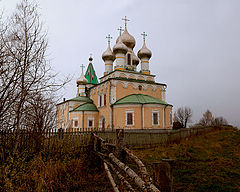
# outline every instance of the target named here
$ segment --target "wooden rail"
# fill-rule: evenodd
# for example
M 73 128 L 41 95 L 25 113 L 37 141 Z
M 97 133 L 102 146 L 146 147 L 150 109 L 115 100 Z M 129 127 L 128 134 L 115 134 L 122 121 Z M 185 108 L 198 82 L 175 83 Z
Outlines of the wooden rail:
M 134 192 L 134 191 L 155 192 L 161 192 L 152 182 L 150 175 L 149 175 L 145 166 L 140 159 L 136 156 L 128 149 L 124 147 L 123 139 L 124 131 L 119 129 L 120 130 L 116 130 L 116 145 L 110 144 L 108 143 L 102 138 L 93 133 L 92 136 L 93 149 L 96 155 L 101 158 L 107 175 L 110 181 L 115 192 L 119 191 L 123 191 L 123 189 Z M 140 176 L 135 171 L 125 164 L 125 159 L 124 154 L 127 154 L 136 164 L 140 170 Z M 133 181 L 134 185 L 130 185 Z M 122 159 L 123 161 L 119 160 Z

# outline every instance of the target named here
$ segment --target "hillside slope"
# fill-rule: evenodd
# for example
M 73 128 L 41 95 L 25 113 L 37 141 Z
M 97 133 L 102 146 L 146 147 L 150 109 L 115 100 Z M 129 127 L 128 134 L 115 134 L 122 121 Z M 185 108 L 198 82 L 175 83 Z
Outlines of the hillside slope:
M 134 152 L 147 166 L 151 173 L 152 171 L 152 163 L 160 161 L 164 158 L 172 158 L 176 160 L 173 166 L 174 186 L 174 191 L 240 191 L 240 131 L 230 129 L 226 130 L 218 131 L 192 138 L 186 141 L 183 141 L 179 144 L 173 144 L 159 147 L 152 149 L 148 149 L 134 150 Z

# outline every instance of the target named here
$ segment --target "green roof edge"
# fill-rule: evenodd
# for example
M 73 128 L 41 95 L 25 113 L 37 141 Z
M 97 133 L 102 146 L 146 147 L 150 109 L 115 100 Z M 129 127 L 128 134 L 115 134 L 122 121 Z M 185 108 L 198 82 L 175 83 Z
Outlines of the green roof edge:
M 69 112 L 80 111 L 99 111 L 94 103 L 84 103 L 78 106 Z M 90 105 L 95 107 L 95 109 L 87 110 L 78 110 L 76 109 L 84 106 L 85 105 Z
M 139 95 L 151 97 L 158 100 L 162 102 L 163 103 L 154 103 L 157 104 L 165 105 L 170 106 L 174 106 L 170 104 L 169 104 L 166 102 L 152 96 L 143 94 L 130 94 L 132 95 L 128 95 L 122 98 L 121 98 L 114 103 L 110 105 L 112 106 L 116 105 L 129 104 L 142 104 L 140 103 L 133 103 L 131 102 L 127 103 L 129 102 L 123 103 L 118 104 L 117 101 L 118 103 L 121 99 L 122 100 L 126 98 L 134 95 L 139 96 Z M 155 104 L 153 103 L 142 103 L 145 104 Z M 137 98 L 139 100 L 138 96 Z

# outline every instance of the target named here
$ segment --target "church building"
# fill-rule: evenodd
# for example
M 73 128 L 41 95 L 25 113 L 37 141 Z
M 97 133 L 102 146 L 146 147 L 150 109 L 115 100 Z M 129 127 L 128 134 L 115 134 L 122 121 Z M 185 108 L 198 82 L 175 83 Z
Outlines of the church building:
M 110 35 L 107 36 L 108 40 L 108 45 L 106 51 L 101 55 L 104 62 L 105 70 L 104 75 L 98 79 L 93 66 L 93 58 L 89 57 L 89 64 L 85 73 L 82 72 L 81 76 L 76 80 L 77 88 L 77 96 L 71 99 L 65 100 L 57 105 L 57 129 L 62 128 L 66 130 L 79 131 L 102 130 L 111 130 L 119 128 L 130 129 L 172 129 L 172 105 L 166 102 L 166 84 L 155 82 L 155 75 L 151 74 L 149 67 L 151 65 L 149 61 L 152 55 L 151 51 L 146 47 L 145 33 L 143 33 L 143 44 L 141 49 L 136 54 L 134 53 L 135 39 L 127 30 L 127 20 L 125 16 L 125 29 L 120 28 L 120 34 L 116 41 L 116 43 L 111 49 L 110 42 Z M 137 72 L 137 67 L 140 63 L 140 70 Z

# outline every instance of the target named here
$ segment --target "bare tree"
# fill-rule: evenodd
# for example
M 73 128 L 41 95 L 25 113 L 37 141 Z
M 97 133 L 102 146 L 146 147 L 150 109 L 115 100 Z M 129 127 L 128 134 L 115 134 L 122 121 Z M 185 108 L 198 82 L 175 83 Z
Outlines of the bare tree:
M 207 110 L 203 115 L 204 116 L 200 119 L 198 124 L 202 126 L 209 126 L 213 125 L 214 118 L 211 112 L 209 111 L 211 110 Z
M 24 109 L 23 119 L 22 126 L 29 130 L 36 130 L 40 132 L 43 131 L 51 129 L 56 128 L 56 104 L 53 97 L 51 96 L 47 97 L 40 94 L 38 96 L 34 96 L 28 99 L 25 104 Z
M 2 126 L 19 130 L 21 127 L 25 111 L 28 108 L 24 105 L 28 105 L 32 100 L 34 95 L 41 96 L 54 92 L 65 84 L 69 80 L 64 80 L 63 83 L 56 83 L 56 74 L 53 74 L 50 66 L 47 60 L 47 48 L 48 44 L 45 31 L 43 30 L 38 11 L 38 7 L 36 3 L 33 3 L 28 0 L 22 0 L 21 4 L 18 4 L 15 12 L 12 17 L 5 22 L 6 23 L 1 22 L 0 39 L 0 71 L 1 75 L 0 82 L 0 119 Z
M 178 122 L 182 124 L 180 125 L 184 128 L 188 127 L 187 126 L 187 124 L 190 120 L 191 122 L 192 112 L 191 108 L 187 107 L 180 107 L 182 108 L 178 108 L 177 111 L 174 112 L 174 122 Z

